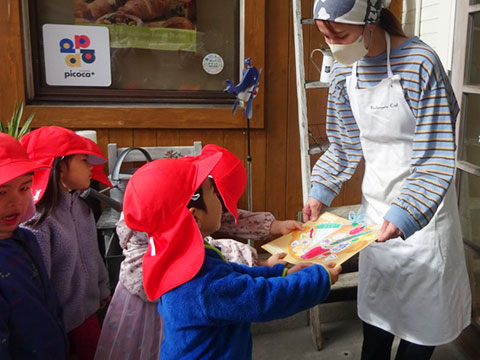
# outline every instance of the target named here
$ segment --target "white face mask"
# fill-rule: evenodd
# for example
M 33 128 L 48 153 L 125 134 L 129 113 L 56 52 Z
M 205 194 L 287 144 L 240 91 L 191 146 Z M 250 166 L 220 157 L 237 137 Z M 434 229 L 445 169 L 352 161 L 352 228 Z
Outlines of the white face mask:
M 331 44 L 327 42 L 330 48 L 335 59 L 339 62 L 346 65 L 350 65 L 364 57 L 367 54 L 368 50 L 365 46 L 364 42 L 364 38 L 362 33 L 357 40 L 350 44 Z

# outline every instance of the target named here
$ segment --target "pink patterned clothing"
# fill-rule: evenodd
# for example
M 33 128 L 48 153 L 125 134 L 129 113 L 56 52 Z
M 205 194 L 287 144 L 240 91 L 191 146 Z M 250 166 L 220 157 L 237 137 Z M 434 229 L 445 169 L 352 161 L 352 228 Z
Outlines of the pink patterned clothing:
M 219 232 L 220 233 L 227 235 L 232 238 L 244 240 L 252 239 L 250 240 L 261 241 L 266 240 L 270 235 L 270 229 L 272 224 L 275 220 L 275 217 L 270 212 L 254 212 L 238 209 L 238 225 L 236 225 L 233 215 L 229 212 L 225 212 L 222 217 L 222 223 Z
M 142 277 L 142 259 L 148 247 L 148 240 L 146 234 L 133 231 L 126 226 L 122 216 L 118 223 L 116 228 L 125 259 L 121 265 L 119 279 L 127 290 L 133 294 L 141 297 L 144 301 L 148 301 L 143 288 Z M 222 226 L 219 232 L 235 238 L 241 239 L 264 240 L 269 237 L 271 224 L 275 221 L 275 217 L 271 213 L 265 212 L 251 212 L 238 209 L 239 225 L 235 224 L 234 217 L 229 213 L 225 213 L 222 218 Z M 214 246 L 220 247 L 223 254 L 228 255 L 227 260 L 251 266 L 256 264 L 257 258 L 257 254 L 255 249 L 243 243 L 232 240 L 215 240 Z
M 122 248 L 125 258 L 120 267 L 119 280 L 128 291 L 132 294 L 138 296 L 144 301 L 148 301 L 148 299 L 143 288 L 142 275 L 142 259 L 148 247 L 148 237 L 146 233 L 136 232 L 127 227 L 124 221 L 123 214 L 117 224 L 116 230 L 119 238 L 119 243 Z
M 125 259 L 121 264 L 118 284 L 106 315 L 96 353 L 95 360 L 111 360 L 118 359 L 120 355 L 126 360 L 157 360 L 159 356 L 160 345 L 162 336 L 162 321 L 156 310 L 156 303 L 159 301 L 149 302 L 143 289 L 142 274 L 142 259 L 148 247 L 148 238 L 146 234 L 134 231 L 128 228 L 125 223 L 122 215 L 116 229 Z M 270 227 L 275 218 L 271 213 L 263 212 L 251 212 L 238 209 L 239 222 L 236 226 L 233 216 L 228 213 L 222 216 L 222 226 L 219 232 L 240 239 L 265 240 L 270 234 Z M 256 265 L 258 259 L 256 250 L 252 247 L 239 241 L 228 239 L 219 240 L 208 237 L 204 239 L 214 246 L 219 247 L 227 260 L 250 266 Z
M 250 246 L 239 241 L 234 240 L 230 239 L 215 239 L 209 236 L 204 239 L 204 240 L 214 247 L 219 248 L 222 254 L 227 261 L 245 265 L 249 266 L 253 266 L 257 265 L 258 257 L 256 249 Z

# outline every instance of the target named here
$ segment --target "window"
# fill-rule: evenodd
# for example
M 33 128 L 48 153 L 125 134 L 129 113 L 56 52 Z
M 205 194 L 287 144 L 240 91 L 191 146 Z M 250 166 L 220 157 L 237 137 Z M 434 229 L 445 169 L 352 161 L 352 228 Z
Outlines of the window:
M 458 120 L 457 155 L 457 189 L 459 193 L 459 207 L 462 229 L 462 233 L 465 244 L 467 263 L 472 293 L 472 323 L 480 328 L 480 228 L 478 220 L 480 215 L 480 124 L 479 119 L 480 109 L 479 105 L 480 97 L 480 1 L 466 0 L 461 0 L 457 2 L 455 41 L 456 49 L 453 60 L 452 83 L 461 107 L 461 115 Z
M 240 63 L 240 0 L 34 0 L 28 0 L 32 57 L 32 79 L 30 99 L 36 102 L 71 102 L 88 104 L 93 102 L 116 103 L 214 104 L 233 104 L 233 97 L 223 92 L 226 78 L 238 82 Z M 109 27 L 112 82 L 108 88 L 51 86 L 46 84 L 42 32 L 43 24 L 88 25 Z M 207 65 L 212 56 L 218 66 L 212 68 Z

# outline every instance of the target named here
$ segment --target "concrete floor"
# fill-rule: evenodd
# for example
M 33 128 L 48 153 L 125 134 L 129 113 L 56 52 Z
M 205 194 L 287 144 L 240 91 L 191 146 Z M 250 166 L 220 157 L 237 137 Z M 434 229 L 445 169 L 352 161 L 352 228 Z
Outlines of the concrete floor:
M 320 352 L 314 348 L 310 327 L 302 323 L 306 318 L 306 314 L 301 314 L 295 318 L 273 322 L 263 327 L 256 324 L 252 327 L 253 337 L 253 360 L 285 360 L 318 359 L 338 360 L 343 359 L 360 359 L 362 339 L 362 327 L 361 322 L 356 315 L 356 302 L 347 302 L 341 306 L 330 304 L 321 305 L 321 318 L 326 321 L 322 323 L 322 332 L 324 339 L 323 348 Z M 476 360 L 479 359 L 468 355 L 460 348 L 457 341 L 449 344 L 437 347 L 432 358 L 434 360 Z M 392 356 L 393 360 L 398 344 L 398 338 L 393 344 Z

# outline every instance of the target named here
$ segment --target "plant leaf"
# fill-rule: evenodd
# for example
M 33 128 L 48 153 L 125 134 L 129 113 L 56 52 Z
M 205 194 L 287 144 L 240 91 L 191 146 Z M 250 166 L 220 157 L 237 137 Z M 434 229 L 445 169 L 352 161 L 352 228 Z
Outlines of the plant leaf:
M 11 119 L 10 120 L 6 125 L 6 126 L 7 131 L 10 127 L 10 124 L 12 124 L 15 118 L 17 111 L 17 105 L 15 104 Z
M 30 127 L 31 123 L 32 122 L 35 115 L 35 113 L 32 113 L 28 118 L 24 124 L 18 136 L 19 141 L 25 134 L 26 134 L 30 131 Z
M 12 136 L 16 138 L 18 138 L 18 132 L 20 124 L 20 121 L 23 114 L 23 102 L 21 102 L 19 107 L 15 114 L 14 122 L 12 124 L 12 129 L 13 133 Z
M 19 140 L 23 136 L 30 131 L 30 127 L 34 117 L 36 113 L 32 113 L 25 122 L 21 128 L 20 126 L 23 115 L 24 108 L 24 104 L 22 101 L 18 106 L 18 108 L 16 104 L 11 118 L 9 122 L 5 124 L 5 123 L 0 122 L 0 132 L 6 133 L 15 138 Z

